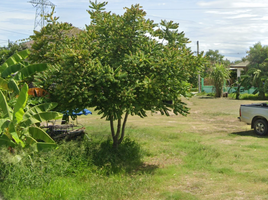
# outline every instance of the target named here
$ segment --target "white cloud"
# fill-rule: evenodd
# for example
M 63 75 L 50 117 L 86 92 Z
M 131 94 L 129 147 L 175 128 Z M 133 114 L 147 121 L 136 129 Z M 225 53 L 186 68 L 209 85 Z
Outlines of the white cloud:
M 265 38 L 268 34 L 268 1 L 260 0 L 254 0 L 256 1 L 248 0 L 213 0 L 211 1 L 199 1 L 197 4 L 203 12 L 203 17 L 199 19 L 199 23 L 201 22 L 203 26 L 199 33 L 191 37 L 200 38 L 200 44 L 204 43 L 207 44 L 202 46 L 206 52 L 209 48 L 214 50 L 218 49 L 221 52 L 225 53 L 227 58 L 232 59 L 241 57 L 246 55 L 246 51 L 257 42 L 261 41 L 263 45 L 268 45 L 268 39 Z
M 233 19 L 246 18 L 253 18 L 258 17 L 258 15 L 248 14 L 239 14 L 241 15 L 236 15 L 228 17 L 225 18 L 229 19 Z
M 244 13 L 246 13 L 252 11 L 248 9 L 246 10 L 237 10 L 225 11 L 213 10 L 209 10 L 205 11 L 205 13 L 210 14 L 225 15 L 232 15 Z
M 14 15 L 14 13 L 10 12 L 1 12 L 2 16 L 1 14 L 0 22 L 9 21 L 14 20 L 12 19 L 17 19 L 22 21 L 27 20 L 33 20 L 33 19 L 35 15 L 32 13 L 20 13 L 20 15 Z
M 159 23 L 161 19 L 172 20 L 179 24 L 179 31 L 184 31 L 186 35 L 192 42 L 189 46 L 196 52 L 196 41 L 200 41 L 200 51 L 206 51 L 210 49 L 217 50 L 225 54 L 226 58 L 234 60 L 243 57 L 250 46 L 260 41 L 263 45 L 268 44 L 268 27 L 268 0 L 215 0 L 189 0 L 185 1 L 171 0 L 144 0 L 139 3 L 147 13 L 146 17 Z M 35 14 L 35 8 L 25 0 L 2 0 L 0 10 L 1 15 L 0 22 L 0 47 L 2 42 L 8 39 L 14 41 L 18 39 L 26 38 L 27 34 L 31 35 L 34 24 Z M 87 10 L 89 5 L 89 0 L 49 0 L 56 5 L 56 16 L 60 16 L 60 21 L 68 22 L 83 29 L 85 24 L 89 24 L 90 20 Z M 136 0 L 108 0 L 107 11 L 112 11 L 112 13 L 122 14 L 124 12 L 123 7 L 130 7 L 130 5 L 138 3 Z

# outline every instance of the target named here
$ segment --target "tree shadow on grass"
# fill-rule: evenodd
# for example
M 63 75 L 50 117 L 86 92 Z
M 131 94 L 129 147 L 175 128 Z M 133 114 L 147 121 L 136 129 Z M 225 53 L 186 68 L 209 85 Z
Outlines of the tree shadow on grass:
M 255 130 L 251 130 L 247 131 L 243 131 L 235 132 L 231 133 L 231 135 L 237 135 L 241 136 L 254 137 L 268 139 L 268 135 L 261 136 L 256 134 L 254 131 Z
M 217 99 L 213 96 L 200 96 L 197 98 L 202 99 Z
M 132 170 L 132 171 L 128 173 L 135 174 L 153 174 L 155 170 L 159 168 L 159 166 L 157 165 L 155 165 L 143 163 L 141 165 L 137 166 L 137 168 Z
M 128 138 L 126 138 L 123 143 L 119 145 L 118 149 L 114 149 L 112 146 L 112 141 L 110 140 L 101 143 L 99 147 L 94 149 L 92 153 L 93 164 L 103 171 L 106 175 L 120 173 L 125 172 L 131 174 L 151 174 L 159 167 L 156 165 L 149 165 L 142 162 L 142 158 L 144 153 L 139 144 L 133 141 Z

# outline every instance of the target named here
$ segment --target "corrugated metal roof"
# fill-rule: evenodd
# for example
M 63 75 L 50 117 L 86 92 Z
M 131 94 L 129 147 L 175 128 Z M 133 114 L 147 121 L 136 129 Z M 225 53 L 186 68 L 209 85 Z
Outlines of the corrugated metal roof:
M 244 61 L 246 62 L 241 62 L 237 64 L 231 65 L 230 64 L 230 68 L 246 68 L 249 64 L 251 62 L 248 61 Z

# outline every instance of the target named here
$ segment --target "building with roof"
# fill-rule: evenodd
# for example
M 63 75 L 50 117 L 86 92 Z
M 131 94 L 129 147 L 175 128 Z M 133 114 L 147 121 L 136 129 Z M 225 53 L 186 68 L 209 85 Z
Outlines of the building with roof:
M 241 62 L 237 64 L 230 65 L 229 69 L 232 70 L 236 70 L 237 74 L 237 78 L 241 76 L 241 72 L 245 70 L 249 64 L 251 62 L 247 61 L 243 61 L 245 62 Z

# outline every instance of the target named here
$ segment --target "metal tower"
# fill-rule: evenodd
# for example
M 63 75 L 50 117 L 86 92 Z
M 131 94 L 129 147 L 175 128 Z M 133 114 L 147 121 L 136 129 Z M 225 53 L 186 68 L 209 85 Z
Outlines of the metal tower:
M 44 27 L 45 25 L 45 18 L 44 16 L 48 14 L 49 14 L 46 10 L 46 8 L 47 6 L 54 7 L 56 6 L 51 2 L 48 0 L 32 0 L 27 2 L 32 3 L 33 6 L 36 7 L 35 21 L 34 25 L 34 29 L 35 31 L 37 27 L 40 26 L 40 28 Z

